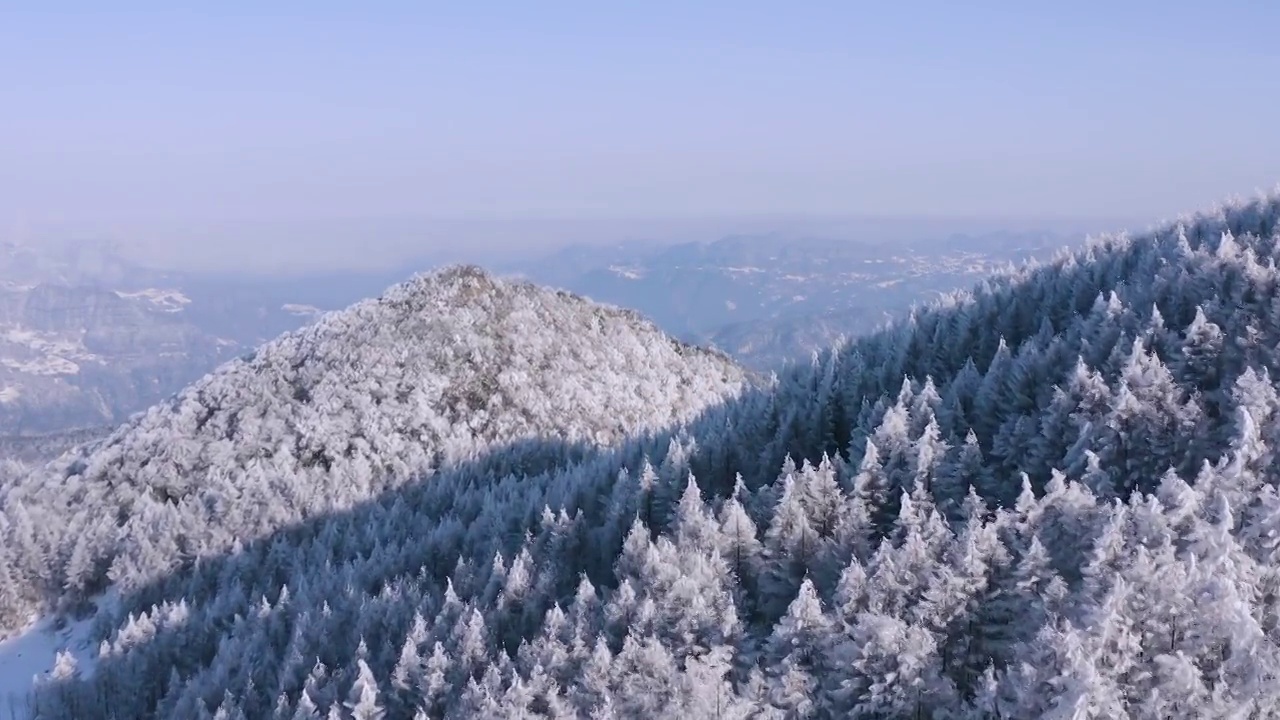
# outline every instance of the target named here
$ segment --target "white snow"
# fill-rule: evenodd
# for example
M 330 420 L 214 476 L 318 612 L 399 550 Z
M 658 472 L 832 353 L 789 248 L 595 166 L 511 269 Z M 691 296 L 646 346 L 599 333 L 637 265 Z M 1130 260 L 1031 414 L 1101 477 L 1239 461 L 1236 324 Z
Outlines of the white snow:
M 733 311 L 737 309 L 737 304 L 732 301 L 725 300 L 726 310 Z
M 16 387 L 4 387 L 0 389 L 0 404 L 13 402 L 20 397 L 20 390 Z
M 11 358 L 0 358 L 0 364 L 16 371 L 33 375 L 51 376 L 62 375 L 73 375 L 79 373 L 80 367 L 75 363 L 59 356 L 50 356 L 26 361 L 18 360 Z
M 615 274 L 622 278 L 634 280 L 644 278 L 644 273 L 642 269 L 638 268 L 612 265 L 608 269 Z
M 173 313 L 182 311 L 191 300 L 180 291 L 172 289 L 156 289 L 152 288 L 130 293 L 117 291 L 115 294 L 119 297 L 127 299 L 140 299 L 145 300 L 157 306 L 161 311 Z
M 899 284 L 903 281 L 900 279 L 894 279 L 875 283 L 876 287 L 885 288 L 891 287 L 895 285 Z
M 0 642 L 0 720 L 25 720 L 24 708 L 27 695 L 32 687 L 35 676 L 47 673 L 52 670 L 57 653 L 66 650 L 72 651 L 82 677 L 90 676 L 96 652 L 89 642 L 91 620 L 87 619 L 57 627 L 52 619 L 45 618 L 32 623 L 27 629 L 18 635 Z
M 78 360 L 97 360 L 97 356 L 85 349 L 79 336 L 84 332 L 67 334 L 40 332 L 21 327 L 11 327 L 0 329 L 0 343 L 11 344 L 24 349 L 30 354 L 45 355 L 55 355 Z
M 321 315 L 324 311 L 314 306 L 303 304 L 297 304 L 289 303 L 282 306 L 283 311 L 296 316 L 307 317 L 313 317 Z
M 38 334 L 33 331 L 17 327 L 12 327 L 5 330 L 3 337 L 5 341 L 16 344 L 27 346 L 33 346 L 39 342 Z
M 79 373 L 81 364 L 87 362 L 101 362 L 101 358 L 85 349 L 79 333 L 53 333 L 37 331 L 22 327 L 11 326 L 0 330 L 0 365 L 24 374 L 43 376 L 74 375 Z

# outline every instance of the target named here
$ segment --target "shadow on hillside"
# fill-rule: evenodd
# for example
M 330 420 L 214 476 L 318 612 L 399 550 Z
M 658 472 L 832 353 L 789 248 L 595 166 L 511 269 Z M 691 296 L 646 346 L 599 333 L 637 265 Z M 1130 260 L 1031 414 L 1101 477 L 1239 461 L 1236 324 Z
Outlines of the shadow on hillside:
M 133 717 L 126 708 L 154 708 L 164 695 L 171 672 L 187 675 L 216 663 L 240 661 L 229 656 L 238 622 L 234 612 L 250 610 L 259 598 L 246 596 L 262 586 L 277 590 L 293 573 L 291 561 L 310 562 L 318 545 L 324 544 L 322 566 L 309 569 L 309 589 L 293 589 L 290 619 L 323 614 L 326 601 L 339 601 L 316 588 L 331 584 L 339 595 L 369 597 L 405 578 L 425 578 L 425 583 L 440 591 L 464 551 L 459 547 L 424 558 L 409 551 L 376 566 L 367 559 L 376 549 L 365 536 L 388 521 L 397 507 L 413 509 L 414 524 L 404 530 L 419 540 L 443 523 L 469 524 L 484 516 L 483 503 L 506 503 L 505 511 L 514 517 L 504 526 L 492 527 L 491 544 L 509 558 L 519 550 L 526 531 L 536 530 L 543 505 L 608 503 L 608 491 L 621 466 L 634 467 L 645 455 L 660 460 L 674 429 L 669 428 L 627 441 L 617 448 L 600 448 L 551 440 L 528 440 L 510 445 L 443 472 L 415 481 L 352 508 L 309 519 L 243 545 L 235 551 L 202 558 L 141 587 L 122 599 L 119 613 L 108 608 L 99 612 L 113 621 L 101 631 L 114 632 L 122 614 L 185 601 L 194 607 L 236 604 L 232 616 L 215 609 L 215 623 L 165 625 L 154 630 L 134 651 L 98 660 L 89 678 L 52 682 L 38 686 L 31 700 L 35 708 L 57 708 L 65 717 Z M 767 465 L 765 445 L 770 443 L 775 454 L 797 451 L 790 435 L 797 435 L 797 424 L 775 417 L 744 437 L 741 431 L 707 454 L 731 455 L 723 469 L 759 472 L 755 466 Z M 726 419 L 772 391 L 753 389 L 734 399 L 707 409 L 690 425 L 719 430 Z M 582 482 L 602 497 L 577 497 L 552 473 L 574 467 L 586 469 Z M 701 481 L 719 484 L 703 491 L 727 493 L 732 472 L 699 474 L 696 457 L 693 472 Z M 404 627 L 398 636 L 363 637 L 372 652 L 383 652 L 389 643 L 398 653 Z M 344 587 L 346 568 L 361 562 L 360 587 Z M 590 568 L 588 574 L 596 584 L 609 584 L 608 569 Z M 900 330 L 890 325 L 866 339 L 894 337 Z M 345 636 L 332 641 L 344 646 L 338 657 L 357 641 Z M 502 478 L 519 475 L 521 487 L 517 493 Z M 798 379 L 809 370 L 809 363 L 797 363 L 793 373 Z M 996 294 L 1010 300 L 1015 288 L 997 287 Z M 908 362 L 915 370 L 937 371 L 925 363 Z M 995 348 L 978 348 L 988 358 L 975 360 L 984 364 Z M 1022 331 L 1028 336 L 1039 327 L 1028 324 Z M 962 309 L 943 310 L 946 316 L 958 316 Z M 204 698 L 212 709 L 222 698 Z M 222 596 L 237 592 L 247 595 L 229 600 Z M 881 368 L 863 369 L 878 374 Z
M 294 564 L 321 558 L 323 566 L 309 568 L 308 585 L 292 596 L 286 636 L 297 617 L 324 615 L 327 602 L 339 599 L 318 589 L 330 586 L 346 597 L 369 598 L 407 578 L 439 591 L 463 554 L 459 545 L 436 544 L 450 549 L 424 557 L 411 551 L 414 543 L 452 522 L 465 530 L 471 523 L 492 521 L 484 509 L 502 508 L 507 521 L 479 527 L 508 558 L 519 549 L 527 531 L 536 529 L 543 506 L 603 506 L 618 469 L 635 466 L 643 456 L 660 457 L 674 430 L 670 428 L 626 441 L 620 448 L 600 448 L 551 440 L 528 440 L 510 445 L 452 469 L 405 485 L 353 508 L 310 519 L 244 545 L 236 551 L 201 559 L 124 597 L 121 607 L 134 610 L 182 602 L 215 607 L 245 600 L 236 610 L 254 608 L 256 587 L 278 588 L 292 573 Z M 151 648 L 101 660 L 88 680 L 59 681 L 40 686 L 33 695 L 34 707 L 56 707 L 70 717 L 131 717 L 132 707 L 153 708 L 161 700 L 171 672 L 186 673 L 215 664 L 259 661 L 234 656 L 248 649 L 237 638 L 241 617 L 215 613 L 215 624 L 176 624 L 159 628 L 138 643 Z M 711 492 L 724 493 L 735 469 L 757 472 L 773 460 L 764 453 L 794 452 L 799 428 L 791 422 L 762 422 L 750 433 L 737 426 L 732 436 L 724 432 L 729 418 L 746 419 L 744 410 L 774 391 L 756 389 L 704 411 L 692 425 L 706 429 L 718 446 L 703 446 L 691 469 Z M 1061 323 L 1074 314 L 1086 313 L 1097 295 L 1121 284 L 1134 254 L 1131 246 L 1119 262 L 1101 269 L 1082 263 L 1053 277 L 1055 284 L 1095 291 L 1076 294 L 1076 306 L 1050 307 L 1041 315 L 1003 313 L 981 338 L 961 338 L 980 369 L 990 361 L 998 335 L 1014 347 L 1037 332 L 1043 319 Z M 956 373 L 966 358 L 941 356 L 924 350 L 930 339 L 916 335 L 903 354 L 906 372 L 918 378 Z M 996 284 L 987 302 L 989 308 L 1033 308 L 1045 289 L 1036 281 L 1019 285 Z M 419 521 L 393 531 L 410 533 L 403 550 L 376 564 L 369 559 L 378 549 L 376 535 L 391 518 Z M 371 653 L 382 657 L 399 652 L 404 627 L 363 634 Z M 939 309 L 940 326 L 966 319 L 970 306 Z M 355 645 L 354 629 L 344 627 L 346 636 L 331 639 L 345 651 Z M 870 335 L 868 342 L 898 337 L 901 330 L 892 326 Z M 803 379 L 808 367 L 801 363 L 782 383 Z M 707 457 L 716 457 L 718 472 L 699 473 Z M 867 366 L 841 370 L 884 374 L 889 368 Z M 607 580 L 608 569 L 586 568 L 594 580 Z M 582 471 L 568 480 L 554 472 L 574 468 Z M 221 695 L 204 699 L 213 708 Z M 271 708 L 254 708 L 268 717 Z M 835 442 L 844 451 L 846 437 Z
M 163 697 L 172 672 L 188 673 L 230 660 L 227 654 L 242 612 L 253 612 L 265 597 L 274 604 L 279 598 L 279 589 L 293 577 L 299 563 L 310 563 L 322 556 L 321 566 L 307 565 L 307 588 L 290 587 L 289 626 L 305 614 L 316 618 L 353 597 L 373 598 L 385 589 L 410 580 L 435 591 L 437 602 L 461 558 L 484 563 L 456 544 L 432 542 L 430 555 L 412 551 L 415 541 L 421 543 L 442 525 L 474 530 L 478 522 L 493 547 L 509 560 L 518 552 L 529 533 L 537 533 L 544 507 L 599 511 L 609 503 L 609 490 L 623 466 L 634 471 L 645 456 L 660 461 L 676 429 L 669 427 L 630 438 L 619 445 L 602 447 L 553 439 L 524 439 L 410 482 L 346 510 L 319 515 L 241 545 L 233 551 L 197 559 L 99 609 L 93 644 L 106 640 L 134 614 L 185 601 L 191 609 L 213 608 L 214 624 L 164 624 L 145 633 L 131 652 L 96 660 L 87 679 L 48 681 L 37 686 L 28 701 L 35 717 L 137 717 L 133 708 L 154 708 Z M 339 659 L 363 640 L 379 656 L 399 652 L 405 627 L 357 638 L 355 632 L 332 641 L 341 648 L 325 661 Z M 753 386 L 738 396 L 706 409 L 693 424 L 709 422 L 771 391 Z M 611 567 L 581 567 L 598 585 L 611 582 Z M 385 549 L 378 536 L 381 532 L 396 533 L 395 548 L 377 563 L 370 559 Z M 221 701 L 221 693 L 204 699 L 212 710 Z M 506 524 L 491 522 L 497 508 L 506 516 Z M 581 471 L 566 481 L 564 471 Z

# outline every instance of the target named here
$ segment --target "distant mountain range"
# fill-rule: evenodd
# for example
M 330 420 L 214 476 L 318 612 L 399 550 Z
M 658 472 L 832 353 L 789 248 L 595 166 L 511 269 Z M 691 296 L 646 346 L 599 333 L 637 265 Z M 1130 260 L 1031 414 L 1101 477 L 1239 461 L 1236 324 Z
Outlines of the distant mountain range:
M 1004 267 L 1033 258 L 1046 259 L 1079 238 L 1050 232 L 955 235 L 939 240 L 892 244 L 768 235 L 730 237 L 711 243 L 690 243 L 666 246 L 638 243 L 604 247 L 572 247 L 535 263 L 505 268 L 541 283 L 568 288 L 598 301 L 635 308 L 653 318 L 661 327 L 687 341 L 716 346 L 756 369 L 774 368 L 789 359 L 806 359 L 815 350 L 827 348 L 841 337 L 864 333 L 907 310 L 911 304 L 926 302 L 947 291 L 966 287 Z
M 90 266 L 84 261 L 89 256 L 42 254 L 12 245 L 0 247 L 0 435 L 28 434 L 117 421 L 188 382 L 240 350 L 241 342 L 206 331 L 191 319 L 187 309 L 192 301 L 182 290 L 152 273 L 127 271 L 109 260 Z
M 377 272 L 315 274 L 287 277 L 161 272 L 132 265 L 109 245 L 85 244 L 58 248 L 0 247 L 0 436 L 36 435 L 76 428 L 113 426 L 184 387 L 222 363 L 284 333 L 429 268 L 426 261 Z M 1071 238 L 1051 233 L 1006 233 L 977 236 L 953 236 L 941 241 L 889 245 L 771 235 L 730 237 L 716 242 L 667 245 L 652 243 L 571 247 L 538 260 L 498 265 L 495 270 L 638 311 L 681 340 L 718 347 L 753 369 L 769 369 L 831 345 L 837 338 L 866 332 L 895 314 L 942 291 L 964 287 L 1009 261 L 1046 256 Z
M 40 249 L 0 244 L 0 437 L 40 435 L 74 429 L 115 425 L 196 380 L 216 366 L 316 317 L 319 307 L 341 308 L 359 297 L 379 292 L 393 282 L 392 276 L 351 274 L 337 278 L 319 277 L 274 279 L 160 272 L 131 264 L 107 246 L 90 244 Z

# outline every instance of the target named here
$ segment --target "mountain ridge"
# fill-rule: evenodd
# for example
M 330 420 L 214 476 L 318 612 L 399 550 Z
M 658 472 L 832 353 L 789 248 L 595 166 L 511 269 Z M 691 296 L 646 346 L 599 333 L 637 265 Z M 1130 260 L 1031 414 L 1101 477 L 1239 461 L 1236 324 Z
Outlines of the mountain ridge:
M 166 271 L 137 267 L 110 245 L 71 244 L 67 247 L 9 247 L 10 261 L 0 268 L 0 436 L 35 435 L 121 422 L 178 391 L 224 361 L 310 322 L 323 313 L 368 297 L 439 261 L 430 257 L 383 270 L 333 272 L 283 276 Z M 552 255 L 508 262 L 495 269 L 505 275 L 524 276 L 616 305 L 636 308 L 683 341 L 722 349 L 757 371 L 768 372 L 788 361 L 800 362 L 844 336 L 870 331 L 914 302 L 972 280 L 1010 258 L 1039 253 L 1072 237 L 1060 234 L 1023 232 L 959 237 L 958 242 L 874 243 L 780 234 L 730 236 L 714 242 L 666 245 L 650 242 L 567 248 Z M 56 297 L 59 317 L 23 311 L 24 306 L 49 305 L 36 298 Z
M 804 362 L 812 352 L 824 350 L 840 338 L 871 332 L 890 318 L 901 316 L 911 303 L 922 303 L 1002 269 L 1012 261 L 1048 257 L 1079 237 L 1053 232 L 1016 232 L 894 243 L 773 234 L 728 236 L 712 242 L 689 242 L 654 247 L 631 245 L 565 249 L 542 262 L 509 269 L 538 282 L 571 289 L 599 301 L 641 308 L 669 332 L 695 343 L 719 347 L 753 369 L 769 372 L 789 360 Z

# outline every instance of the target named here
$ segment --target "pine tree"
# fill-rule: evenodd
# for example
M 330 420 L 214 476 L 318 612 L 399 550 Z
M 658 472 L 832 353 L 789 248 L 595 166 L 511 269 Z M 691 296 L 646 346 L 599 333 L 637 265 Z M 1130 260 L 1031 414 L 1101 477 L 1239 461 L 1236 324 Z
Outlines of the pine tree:
M 893 489 L 881 463 L 879 449 L 872 439 L 868 439 L 859 470 L 853 481 L 853 493 L 861 502 L 863 506 L 871 510 L 873 527 L 877 536 L 882 536 L 887 533 L 896 515 L 896 507 L 891 496 Z
M 987 468 L 976 436 L 970 429 L 963 444 L 949 450 L 934 473 L 931 488 L 935 500 L 949 519 L 958 519 L 962 502 L 971 489 L 983 497 L 999 502 L 1004 499 L 992 481 L 990 472 Z
M 694 552 L 708 553 L 721 549 L 721 538 L 716 521 L 706 509 L 700 490 L 694 477 L 690 474 L 676 511 L 674 526 L 675 541 L 684 549 Z
M 401 652 L 392 676 L 392 686 L 395 692 L 395 701 L 403 710 L 413 706 L 416 693 L 416 689 L 421 681 L 425 669 L 419 651 L 420 646 L 425 642 L 428 636 L 426 623 L 420 614 L 415 613 L 412 626 L 402 646 Z
M 719 518 L 720 530 L 724 545 L 720 550 L 721 555 L 728 564 L 734 579 L 734 602 L 745 612 L 749 614 L 754 610 L 753 600 L 757 592 L 763 548 L 757 537 L 757 529 L 735 494 L 722 506 Z
M 802 496 L 794 475 L 787 475 L 783 481 L 783 492 L 763 541 L 765 571 L 760 580 L 760 608 L 767 618 L 780 617 L 796 594 L 806 576 L 813 570 L 822 552 L 823 541 L 811 526 L 802 503 Z
M 766 654 L 767 665 L 770 669 L 770 697 L 773 705 L 793 717 L 807 717 L 815 715 L 825 702 L 819 694 L 819 681 L 825 675 L 824 650 L 832 630 L 832 622 L 823 609 L 812 583 L 806 578 L 802 583 L 795 598 L 775 627 L 767 643 Z

